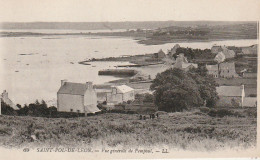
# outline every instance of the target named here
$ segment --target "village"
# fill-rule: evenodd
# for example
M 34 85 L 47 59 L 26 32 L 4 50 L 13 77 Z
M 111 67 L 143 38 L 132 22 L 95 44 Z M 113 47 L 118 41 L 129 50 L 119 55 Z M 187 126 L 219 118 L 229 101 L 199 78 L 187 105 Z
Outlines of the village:
M 214 77 L 218 85 L 216 89 L 219 99 L 215 107 L 257 107 L 256 83 L 257 75 L 256 71 L 257 57 L 257 45 L 245 47 L 225 46 L 221 46 L 213 45 L 210 51 L 211 59 L 192 58 L 186 57 L 190 53 L 179 53 L 183 51 L 180 45 L 176 44 L 173 48 L 169 49 L 166 53 L 161 50 L 153 54 L 149 54 L 132 56 L 128 56 L 91 60 L 86 62 L 97 61 L 130 61 L 134 65 L 118 66 L 121 69 L 107 70 L 100 71 L 99 76 L 109 75 L 122 76 L 125 78 L 99 85 L 97 85 L 92 82 L 86 82 L 85 84 L 73 82 L 66 80 L 61 80 L 61 84 L 60 88 L 57 92 L 57 111 L 62 112 L 78 113 L 86 116 L 90 114 L 94 114 L 103 111 L 131 112 L 135 113 L 148 114 L 157 112 L 158 108 L 153 102 L 153 98 L 151 98 L 153 93 L 150 89 L 150 85 L 155 77 L 140 70 L 128 69 L 129 67 L 138 68 L 144 68 L 151 65 L 166 65 L 170 68 L 177 68 L 185 71 L 186 72 L 192 68 L 205 67 L 208 74 Z M 1 95 L 1 101 L 8 105 L 15 110 L 20 109 L 9 99 L 7 91 L 4 91 Z

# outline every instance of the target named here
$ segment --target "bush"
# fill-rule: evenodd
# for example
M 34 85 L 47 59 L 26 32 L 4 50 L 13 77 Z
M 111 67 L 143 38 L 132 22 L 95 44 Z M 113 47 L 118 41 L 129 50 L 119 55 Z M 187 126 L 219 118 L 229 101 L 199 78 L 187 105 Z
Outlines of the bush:
M 209 113 L 210 112 L 210 108 L 206 107 L 200 107 L 199 110 L 200 108 L 200 112 L 205 113 Z
M 235 114 L 231 110 L 225 109 L 218 109 L 220 110 L 215 109 L 211 109 L 208 113 L 209 116 L 214 117 L 222 117 L 220 118 L 227 116 L 237 116 L 238 114 L 239 113 Z

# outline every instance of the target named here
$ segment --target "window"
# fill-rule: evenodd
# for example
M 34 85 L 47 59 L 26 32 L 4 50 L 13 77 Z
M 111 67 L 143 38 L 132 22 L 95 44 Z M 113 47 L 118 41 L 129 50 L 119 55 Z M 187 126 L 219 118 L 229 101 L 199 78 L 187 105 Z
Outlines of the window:
M 73 109 L 70 109 L 71 112 L 73 112 Z

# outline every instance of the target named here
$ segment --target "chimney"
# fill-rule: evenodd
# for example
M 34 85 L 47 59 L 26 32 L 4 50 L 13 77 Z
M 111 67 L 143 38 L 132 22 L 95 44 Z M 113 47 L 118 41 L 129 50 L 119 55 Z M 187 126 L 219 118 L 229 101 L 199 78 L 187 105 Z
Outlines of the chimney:
M 8 93 L 5 89 L 2 94 L 3 99 L 4 98 L 8 98 Z
M 93 82 L 89 82 L 91 81 L 87 82 L 86 83 L 86 88 L 89 89 L 93 89 Z
M 61 86 L 62 86 L 68 81 L 65 79 L 63 80 L 61 80 Z

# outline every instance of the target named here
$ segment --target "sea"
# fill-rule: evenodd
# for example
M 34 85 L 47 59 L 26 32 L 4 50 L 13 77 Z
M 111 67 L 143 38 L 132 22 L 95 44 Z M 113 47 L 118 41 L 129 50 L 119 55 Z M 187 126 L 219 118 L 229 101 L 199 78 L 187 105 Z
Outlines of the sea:
M 165 53 L 169 49 L 173 47 L 176 43 L 171 43 L 159 45 L 146 45 L 137 43 L 137 41 L 129 37 L 112 37 L 90 36 L 72 36 L 64 35 L 62 36 L 43 36 L 21 37 L 0 37 L 0 92 L 7 90 L 10 99 L 16 104 L 20 104 L 22 105 L 32 103 L 37 99 L 40 101 L 43 99 L 51 105 L 55 105 L 58 90 L 61 84 L 61 80 L 66 79 L 71 82 L 82 83 L 89 81 L 91 81 L 95 84 L 102 84 L 112 80 L 120 79 L 118 77 L 108 76 L 98 76 L 98 72 L 99 70 L 116 68 L 117 65 L 126 65 L 131 63 L 125 62 L 91 62 L 91 65 L 82 65 L 77 63 L 80 61 L 95 58 L 113 57 L 125 55 L 134 55 L 150 53 L 154 53 L 162 49 Z M 182 43 L 178 43 L 182 47 L 201 48 L 199 49 L 211 48 L 213 44 L 220 45 L 224 45 L 229 46 L 233 45 L 238 46 L 247 46 L 257 44 L 258 40 L 226 40 L 224 41 L 202 42 Z M 92 32 L 106 32 L 106 30 L 99 31 L 77 30 L 41 30 L 42 33 L 69 33 Z M 152 66 L 152 67 L 144 68 L 144 71 L 155 73 L 151 76 L 154 77 L 157 73 L 167 69 L 163 67 Z M 6 31 L 11 32 L 17 32 L 17 30 L 0 30 L 0 32 Z M 26 32 L 41 32 L 38 30 L 26 30 Z

